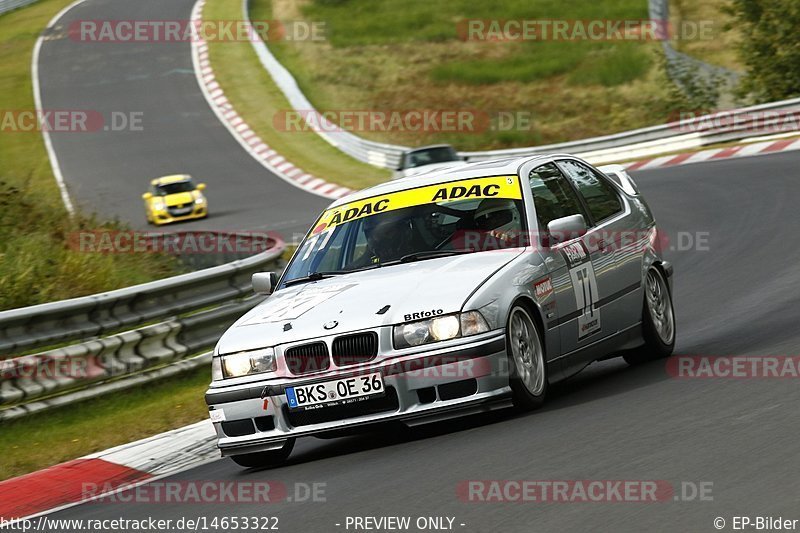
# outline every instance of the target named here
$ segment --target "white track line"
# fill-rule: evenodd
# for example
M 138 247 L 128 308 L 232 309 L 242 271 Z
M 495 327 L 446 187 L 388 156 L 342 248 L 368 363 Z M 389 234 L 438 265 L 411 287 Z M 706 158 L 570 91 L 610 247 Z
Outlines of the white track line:
M 299 173 L 288 170 L 297 167 L 281 165 L 286 159 L 274 153 L 266 157 L 261 147 L 264 143 L 238 114 L 232 108 L 226 98 L 223 105 L 221 104 L 224 94 L 216 81 L 210 82 L 214 87 L 213 91 L 208 83 L 209 75 L 213 75 L 213 68 L 208 57 L 208 45 L 196 38 L 191 42 L 193 67 L 198 84 L 208 104 L 219 120 L 248 154 L 265 168 L 284 181 L 299 189 L 312 194 L 333 200 L 336 198 L 307 186 L 301 181 L 293 178 Z M 206 0 L 197 0 L 192 9 L 191 20 L 195 21 L 202 18 L 202 11 Z M 317 178 L 321 184 L 325 182 L 322 178 Z
M 38 37 L 33 50 L 31 66 L 33 93 L 37 115 L 41 114 L 43 110 L 39 77 L 39 58 L 42 45 L 44 41 L 44 36 L 47 30 L 53 28 L 64 15 L 72 9 L 88 0 L 76 0 L 67 6 L 54 16 L 43 31 Z M 62 201 L 66 209 L 71 217 L 75 212 L 74 205 L 70 197 L 50 135 L 46 128 L 42 128 L 42 136 L 54 176 L 61 195 Z

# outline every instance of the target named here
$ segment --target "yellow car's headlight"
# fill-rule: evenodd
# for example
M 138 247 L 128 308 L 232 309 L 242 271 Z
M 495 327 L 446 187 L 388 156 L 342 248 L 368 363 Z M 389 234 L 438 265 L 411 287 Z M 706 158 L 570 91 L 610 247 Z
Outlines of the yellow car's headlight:
M 155 211 L 160 211 L 164 210 L 166 206 L 165 203 L 161 200 L 154 200 L 151 205 L 152 209 Z

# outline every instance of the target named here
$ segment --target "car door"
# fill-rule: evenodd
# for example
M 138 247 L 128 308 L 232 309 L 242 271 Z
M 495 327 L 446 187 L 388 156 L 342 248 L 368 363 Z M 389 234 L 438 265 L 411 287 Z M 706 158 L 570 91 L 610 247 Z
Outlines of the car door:
M 572 159 L 558 160 L 560 167 L 575 186 L 592 219 L 593 223 L 585 239 L 592 255 L 597 274 L 603 287 L 600 304 L 607 334 L 617 333 L 638 322 L 641 316 L 641 264 L 645 246 L 636 240 L 645 234 L 631 225 L 630 207 L 615 186 L 602 174 L 583 162 Z
M 548 327 L 558 327 L 562 354 L 573 352 L 608 334 L 610 330 L 605 329 L 600 302 L 607 294 L 604 275 L 609 265 L 613 265 L 613 257 L 602 256 L 588 246 L 586 237 L 580 238 L 550 246 L 546 228 L 552 220 L 576 214 L 582 214 L 590 226 L 592 220 L 575 188 L 554 162 L 550 162 L 536 167 L 530 172 L 529 181 L 533 196 L 542 250 L 551 278 L 557 311 L 557 317 L 546 317 Z

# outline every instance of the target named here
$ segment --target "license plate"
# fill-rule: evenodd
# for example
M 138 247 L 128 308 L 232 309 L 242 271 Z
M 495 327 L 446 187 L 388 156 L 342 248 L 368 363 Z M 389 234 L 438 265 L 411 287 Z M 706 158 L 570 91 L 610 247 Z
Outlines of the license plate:
M 174 209 L 173 212 L 176 215 L 182 215 L 190 213 L 192 209 L 191 207 L 186 207 L 188 208 L 182 208 Z
M 381 374 L 377 372 L 368 375 L 352 377 L 295 387 L 289 387 L 285 389 L 288 404 L 291 409 L 302 409 L 314 406 L 339 405 L 346 404 L 366 399 L 369 397 L 383 395 L 385 391 Z

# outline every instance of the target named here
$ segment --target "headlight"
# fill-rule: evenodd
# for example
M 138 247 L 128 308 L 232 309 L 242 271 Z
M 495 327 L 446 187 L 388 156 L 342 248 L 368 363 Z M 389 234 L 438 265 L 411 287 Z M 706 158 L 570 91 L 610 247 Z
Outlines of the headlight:
M 205 197 L 201 195 L 199 195 L 195 200 L 195 204 L 204 204 L 206 201 Z
M 431 319 L 430 328 L 431 334 L 434 339 L 438 341 L 452 339 L 459 335 L 460 328 L 459 319 L 454 315 Z
M 489 327 L 486 321 L 477 310 L 464 313 L 437 317 L 432 319 L 408 323 L 395 326 L 393 330 L 394 348 L 399 349 L 412 347 L 429 343 L 480 334 L 489 331 Z
M 159 200 L 157 200 L 153 202 L 152 206 L 153 210 L 157 211 L 161 211 L 164 210 L 165 206 L 164 202 Z
M 460 315 L 461 336 L 468 336 L 475 335 L 489 331 L 489 326 L 481 313 L 477 311 L 471 311 Z
M 276 368 L 276 362 L 275 353 L 273 348 L 266 348 L 264 349 L 242 352 L 226 355 L 219 357 L 221 370 L 220 374 L 222 378 L 229 378 L 274 371 Z M 214 371 L 213 363 L 212 365 L 212 376 Z
M 222 362 L 222 358 L 216 356 L 212 358 L 212 381 L 217 381 L 223 379 Z

